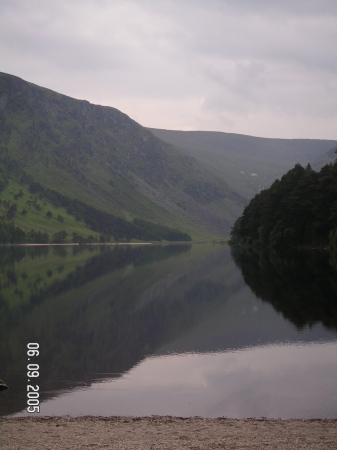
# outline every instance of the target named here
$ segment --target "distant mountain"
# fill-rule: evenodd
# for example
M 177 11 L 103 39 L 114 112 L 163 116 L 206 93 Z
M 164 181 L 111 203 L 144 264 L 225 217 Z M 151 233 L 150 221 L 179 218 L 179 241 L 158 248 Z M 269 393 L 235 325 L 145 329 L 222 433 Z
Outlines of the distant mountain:
M 113 108 L 94 105 L 86 101 L 77 100 L 34 85 L 14 76 L 0 73 L 0 183 L 1 195 L 0 215 L 3 223 L 12 219 L 26 234 L 31 228 L 53 235 L 64 231 L 69 235 L 60 239 L 71 240 L 69 232 L 83 237 L 93 234 L 92 239 L 96 239 L 98 233 L 118 239 L 167 239 L 168 230 L 150 228 L 154 224 L 188 233 L 195 237 L 228 235 L 231 224 L 244 204 L 244 199 L 221 178 L 194 158 L 162 141 L 124 114 Z M 7 227 L 2 234 L 15 233 Z
M 336 151 L 337 153 L 337 147 L 334 147 L 327 152 L 315 159 L 311 164 L 312 168 L 317 171 L 321 169 L 324 165 L 331 163 L 333 163 L 337 158 Z
M 249 200 L 262 189 L 269 187 L 274 180 L 280 177 L 297 163 L 304 165 L 323 155 L 337 145 L 337 141 L 308 139 L 276 139 L 255 137 L 221 132 L 191 131 L 182 131 L 151 129 L 154 134 L 161 139 L 181 149 L 212 169 L 211 170 L 223 179 L 240 195 Z

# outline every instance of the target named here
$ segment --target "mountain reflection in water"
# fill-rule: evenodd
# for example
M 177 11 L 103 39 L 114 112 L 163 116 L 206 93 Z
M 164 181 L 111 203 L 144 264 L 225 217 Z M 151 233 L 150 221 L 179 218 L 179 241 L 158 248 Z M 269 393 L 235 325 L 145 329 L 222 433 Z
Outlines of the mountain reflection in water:
M 301 384 L 311 390 L 321 375 L 314 367 L 326 367 L 327 361 L 318 363 L 315 359 L 318 354 L 330 355 L 337 336 L 336 303 L 336 268 L 326 253 L 284 256 L 251 254 L 235 250 L 215 245 L 178 246 L 39 248 L 0 249 L 1 288 L 0 307 L 1 342 L 0 347 L 1 363 L 0 376 L 10 388 L 0 394 L 0 415 L 7 415 L 25 411 L 27 399 L 27 342 L 39 342 L 41 414 L 73 415 L 82 414 L 113 415 L 117 414 L 142 415 L 160 414 L 197 415 L 259 416 L 261 410 L 257 398 L 268 396 L 271 414 L 279 415 L 275 406 L 277 398 L 259 388 L 261 382 L 266 387 L 272 379 L 280 381 L 277 364 L 262 373 L 262 365 L 255 373 L 255 382 L 247 381 L 247 361 L 257 367 L 267 354 L 270 361 L 281 361 L 278 355 L 284 355 L 283 373 L 294 373 L 293 378 L 287 376 L 289 396 L 309 368 L 304 365 L 293 371 L 291 364 L 302 355 L 305 361 L 312 361 L 311 374 L 317 374 L 310 380 L 302 380 Z M 326 375 L 325 392 L 337 387 L 334 379 Z M 237 393 L 243 388 L 251 399 L 244 410 L 244 402 Z M 206 407 L 184 408 L 195 397 Z M 296 343 L 296 350 L 284 351 L 283 342 Z M 220 389 L 219 407 L 213 405 L 213 394 Z M 208 381 L 223 376 L 226 383 L 221 386 Z M 337 363 L 333 361 L 325 373 L 336 372 Z M 309 415 L 304 404 L 295 416 Z M 109 395 L 104 398 L 99 393 L 110 384 Z M 318 405 L 317 414 L 333 414 Z M 234 383 L 229 402 L 228 382 Z M 165 387 L 161 383 L 162 373 L 167 374 Z M 210 390 L 200 388 L 202 378 Z M 320 351 L 311 342 L 320 342 Z M 200 379 L 197 385 L 192 384 L 192 378 Z M 94 402 L 93 389 L 99 391 Z M 227 367 L 232 367 L 232 375 L 228 375 Z M 147 389 L 142 384 L 142 379 L 147 380 Z M 175 383 L 179 376 L 183 385 Z M 231 365 L 234 357 L 239 363 Z

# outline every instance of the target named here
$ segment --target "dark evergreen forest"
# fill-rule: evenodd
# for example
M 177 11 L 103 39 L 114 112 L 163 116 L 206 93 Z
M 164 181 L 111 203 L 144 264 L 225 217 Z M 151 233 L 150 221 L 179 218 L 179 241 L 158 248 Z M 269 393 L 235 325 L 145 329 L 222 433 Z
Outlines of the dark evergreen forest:
M 280 179 L 275 181 L 270 188 L 262 191 L 254 197 L 245 209 L 242 216 L 236 221 L 232 230 L 232 242 L 247 245 L 265 246 L 278 248 L 289 247 L 320 247 L 324 246 L 337 247 L 337 161 L 323 167 L 319 172 L 314 171 L 309 164 L 305 169 L 298 163 Z

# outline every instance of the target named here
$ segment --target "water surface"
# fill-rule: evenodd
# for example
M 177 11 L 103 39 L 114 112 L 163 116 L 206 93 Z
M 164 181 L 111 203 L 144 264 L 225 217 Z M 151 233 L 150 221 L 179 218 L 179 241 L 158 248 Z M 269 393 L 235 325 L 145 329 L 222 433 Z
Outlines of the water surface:
M 0 376 L 11 389 L 0 393 L 0 415 L 25 415 L 27 404 L 27 342 L 40 343 L 39 367 L 40 415 L 162 415 L 218 417 L 337 417 L 337 277 L 335 256 L 322 252 L 300 252 L 284 255 L 269 253 L 249 253 L 217 245 L 107 247 L 0 249 L 0 293 L 1 357 Z

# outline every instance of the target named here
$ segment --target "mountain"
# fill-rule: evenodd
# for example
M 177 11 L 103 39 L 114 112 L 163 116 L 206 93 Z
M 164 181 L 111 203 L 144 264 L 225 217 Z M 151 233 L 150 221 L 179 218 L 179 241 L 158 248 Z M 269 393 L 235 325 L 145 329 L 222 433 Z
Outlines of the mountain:
M 240 195 L 248 201 L 261 190 L 269 187 L 274 180 L 280 177 L 297 163 L 304 165 L 323 155 L 337 145 L 337 141 L 308 139 L 280 139 L 264 138 L 220 132 L 194 131 L 182 131 L 151 129 L 154 135 L 182 150 L 194 157 L 207 166 L 216 174 L 223 179 Z
M 2 221 L 14 219 L 15 225 L 27 233 L 31 228 L 51 234 L 62 231 L 82 236 L 98 233 L 118 239 L 166 239 L 168 231 L 162 232 L 162 227 L 178 230 L 196 237 L 226 236 L 233 221 L 244 204 L 244 199 L 221 178 L 194 158 L 155 137 L 152 133 L 116 109 L 91 104 L 86 101 L 76 100 L 30 83 L 11 75 L 0 73 L 0 180 Z M 15 233 L 6 229 L 3 233 Z M 58 219 L 61 215 L 63 222 Z
M 228 236 L 232 225 L 250 199 L 260 190 L 269 185 L 297 162 L 306 163 L 322 155 L 337 145 L 337 141 L 267 139 L 225 133 L 205 132 L 188 132 L 146 129 L 116 109 L 92 104 L 83 100 L 77 100 L 38 86 L 11 75 L 0 73 L 0 242 L 76 242 L 150 240 L 175 240 L 204 239 Z

